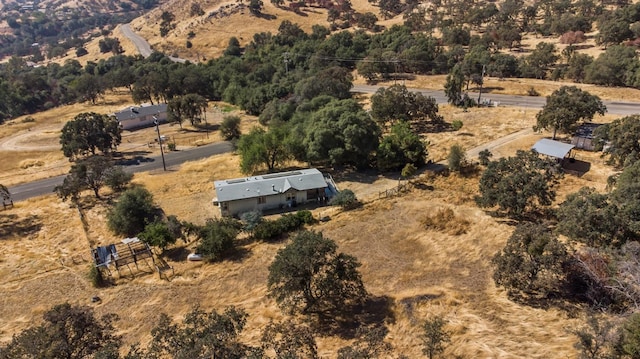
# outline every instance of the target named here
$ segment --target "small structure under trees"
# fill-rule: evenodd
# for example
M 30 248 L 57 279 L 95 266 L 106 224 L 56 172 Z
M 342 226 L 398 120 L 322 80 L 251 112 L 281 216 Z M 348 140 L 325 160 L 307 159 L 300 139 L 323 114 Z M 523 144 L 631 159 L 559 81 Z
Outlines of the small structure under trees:
M 603 125 L 598 123 L 584 123 L 577 128 L 572 139 L 571 143 L 577 148 L 586 150 L 590 151 L 594 151 L 598 148 L 598 144 L 596 140 L 594 140 L 594 131 L 599 127 Z

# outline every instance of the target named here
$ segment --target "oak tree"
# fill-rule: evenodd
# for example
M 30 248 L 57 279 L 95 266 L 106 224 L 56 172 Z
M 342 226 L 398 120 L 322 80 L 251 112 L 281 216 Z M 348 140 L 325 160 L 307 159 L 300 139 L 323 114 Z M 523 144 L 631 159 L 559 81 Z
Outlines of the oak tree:
M 553 140 L 558 130 L 566 134 L 571 131 L 578 121 L 591 120 L 595 114 L 605 115 L 606 107 L 598 96 L 592 95 L 575 86 L 562 86 L 547 97 L 547 102 L 541 111 L 536 114 L 536 130 L 553 128 Z
M 496 284 L 506 289 L 509 296 L 516 298 L 525 298 L 530 296 L 543 298 L 558 292 L 565 278 L 564 267 L 569 259 L 567 249 L 549 230 L 545 225 L 526 222 L 518 225 L 508 240 L 504 248 L 493 257 L 492 262 L 494 269 L 493 277 Z
M 555 161 L 541 157 L 534 151 L 526 151 L 518 150 L 515 157 L 501 158 L 488 164 L 480 180 L 479 187 L 480 195 L 475 198 L 477 204 L 485 208 L 498 207 L 498 210 L 511 217 L 521 217 L 541 206 L 549 206 L 555 198 L 554 185 L 561 175 Z
M 298 233 L 289 244 L 278 252 L 274 260 L 269 267 L 268 286 L 269 295 L 274 298 L 279 306 L 284 310 L 295 313 L 334 313 L 347 310 L 352 305 L 361 303 L 366 297 L 367 293 L 362 282 L 361 276 L 357 269 L 360 265 L 356 258 L 346 254 L 337 252 L 337 245 L 333 240 L 326 238 L 319 232 L 304 231 Z
M 74 359 L 81 359 L 93 357 L 98 358 L 118 358 L 118 351 L 121 344 L 121 339 L 116 333 L 113 323 L 118 317 L 113 314 L 108 314 L 99 318 L 95 316 L 94 312 L 91 308 L 83 306 L 74 306 L 66 303 L 55 306 L 43 314 L 43 324 L 31 327 L 13 336 L 12 340 L 5 346 L 0 346 L 0 358 L 30 358 L 53 359 L 63 358 Z
M 121 143 L 121 129 L 116 119 L 110 116 L 91 112 L 78 114 L 75 118 L 64 125 L 60 138 L 60 142 L 62 146 L 62 150 L 65 156 L 73 160 L 89 155 L 94 155 L 99 151 L 107 155 Z

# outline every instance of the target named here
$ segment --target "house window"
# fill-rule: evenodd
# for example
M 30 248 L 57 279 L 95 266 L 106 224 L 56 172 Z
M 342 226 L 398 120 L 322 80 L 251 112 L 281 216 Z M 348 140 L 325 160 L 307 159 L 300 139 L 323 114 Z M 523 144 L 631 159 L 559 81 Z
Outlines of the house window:
M 266 204 L 266 196 L 262 196 L 258 197 L 257 201 L 259 201 L 256 203 L 261 204 Z

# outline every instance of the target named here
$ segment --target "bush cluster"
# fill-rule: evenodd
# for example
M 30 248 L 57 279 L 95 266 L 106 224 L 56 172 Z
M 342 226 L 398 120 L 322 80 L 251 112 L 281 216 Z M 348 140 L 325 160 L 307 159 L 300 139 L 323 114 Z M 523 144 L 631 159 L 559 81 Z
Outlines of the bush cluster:
M 307 210 L 301 210 L 303 211 L 298 211 L 294 214 L 285 214 L 278 219 L 273 221 L 264 221 L 257 225 L 254 230 L 254 238 L 262 240 L 269 240 L 276 239 L 286 233 L 299 229 L 306 224 L 311 224 L 315 222 L 315 220 L 311 212 Z

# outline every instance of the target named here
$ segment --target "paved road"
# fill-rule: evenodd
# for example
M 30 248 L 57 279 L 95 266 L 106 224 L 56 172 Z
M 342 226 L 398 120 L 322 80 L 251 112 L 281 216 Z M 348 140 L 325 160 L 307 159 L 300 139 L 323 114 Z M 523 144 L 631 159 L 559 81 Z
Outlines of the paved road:
M 540 109 L 546 104 L 546 97 L 539 97 L 511 95 L 483 93 L 482 99 L 490 99 L 493 101 L 498 102 L 500 106 L 529 108 Z M 613 101 L 603 101 L 607 108 L 607 112 L 611 114 L 623 115 L 640 114 L 640 102 L 635 102 L 617 101 Z M 411 91 L 419 92 L 427 96 L 430 96 L 436 99 L 437 103 L 442 104 L 447 103 L 447 99 L 443 91 L 436 90 L 420 89 L 411 88 Z M 370 93 L 374 93 L 381 86 L 361 85 L 354 85 L 351 92 Z M 469 92 L 469 96 L 474 99 L 477 99 L 478 93 Z
M 185 162 L 196 160 L 218 154 L 229 152 L 233 150 L 232 145 L 228 142 L 221 142 L 182 151 L 169 152 L 165 154 L 165 161 L 168 171 Z M 64 175 L 50 178 L 10 187 L 9 190 L 14 201 L 19 201 L 38 196 L 52 193 L 55 186 L 60 185 L 65 177 Z M 157 170 L 161 170 L 163 168 L 161 156 L 146 158 L 136 164 L 124 166 L 125 171 L 132 173 Z
M 145 58 L 151 55 L 152 51 L 150 44 L 143 38 L 134 32 L 131 28 L 129 24 L 124 24 L 120 26 L 121 31 L 125 37 L 129 38 L 133 42 L 137 49 L 140 54 Z M 187 60 L 179 58 L 170 56 L 169 57 L 172 61 L 177 62 L 183 63 Z

